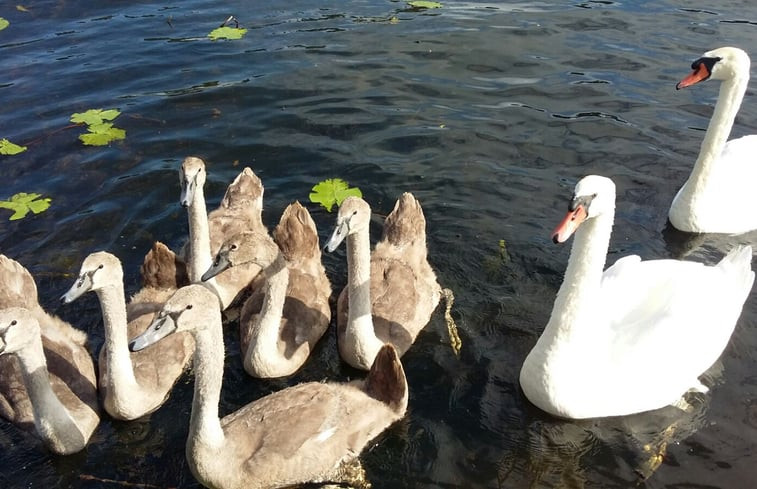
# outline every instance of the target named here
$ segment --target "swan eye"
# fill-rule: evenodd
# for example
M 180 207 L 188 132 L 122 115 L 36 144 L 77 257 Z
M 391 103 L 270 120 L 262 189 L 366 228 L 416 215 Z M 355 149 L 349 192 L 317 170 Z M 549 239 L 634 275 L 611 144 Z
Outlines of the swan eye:
M 10 324 L 10 326 L 14 326 L 17 325 L 17 321 L 16 320 L 12 320 Z
M 98 271 L 99 269 L 103 269 L 105 267 L 103 266 L 105 265 L 101 264 L 97 267 Z
M 189 304 L 186 306 L 186 310 L 191 310 L 193 307 L 193 305 L 191 304 Z
M 354 210 L 352 214 L 352 216 L 358 215 L 357 214 L 357 210 Z
M 233 244 L 230 246 L 230 250 L 237 250 L 238 247 L 237 244 Z

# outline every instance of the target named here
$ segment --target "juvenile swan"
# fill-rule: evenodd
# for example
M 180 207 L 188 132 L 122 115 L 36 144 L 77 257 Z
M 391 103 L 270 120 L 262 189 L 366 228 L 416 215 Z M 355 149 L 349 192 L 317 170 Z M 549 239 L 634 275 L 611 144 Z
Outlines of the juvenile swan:
M 404 193 L 398 200 L 385 222 L 383 237 L 371 255 L 369 236 L 370 207 L 363 199 L 348 196 L 339 207 L 336 226 L 326 245 L 327 252 L 334 251 L 343 240 L 347 239 L 348 285 L 339 296 L 337 307 L 338 344 L 341 357 L 355 368 L 368 369 L 377 353 L 384 343 L 392 343 L 401 357 L 410 347 L 418 334 L 428 322 L 440 299 L 441 289 L 427 258 L 425 218 L 419 203 L 411 193 Z
M 251 232 L 242 233 L 228 240 L 221 246 L 212 267 L 201 277 L 205 280 L 226 269 L 248 263 L 254 263 L 263 268 L 264 282 L 243 305 L 240 321 L 240 338 L 245 370 L 254 377 L 269 378 L 291 375 L 303 365 L 315 345 L 327 329 L 331 318 L 329 302 L 331 287 L 321 260 L 321 253 L 316 227 L 307 209 L 297 201 L 286 208 L 274 233 L 274 238 Z
M 96 252 L 88 256 L 82 264 L 78 278 L 61 300 L 68 304 L 90 290 L 97 294 L 101 306 L 105 331 L 105 342 L 100 352 L 99 365 L 100 386 L 105 410 L 116 419 L 132 420 L 153 412 L 165 402 L 174 384 L 189 364 L 194 348 L 194 343 L 190 334 L 179 334 L 146 351 L 131 354 L 128 349 L 128 338 L 136 336 L 147 328 L 166 300 L 174 293 L 175 289 L 145 287 L 132 297 L 127 307 L 125 299 L 122 264 L 119 259 L 107 252 Z
M 690 389 L 707 390 L 697 378 L 718 359 L 728 342 L 754 280 L 751 247 L 736 247 L 715 266 L 669 259 L 642 261 L 636 254 L 621 258 L 603 273 L 614 217 L 616 185 L 608 178 L 591 175 L 578 181 L 568 214 L 552 235 L 556 243 L 564 242 L 575 232 L 575 238 L 564 279 L 556 298 L 550 319 L 537 343 L 527 357 L 520 373 L 520 383 L 527 398 L 538 407 L 555 416 L 577 419 L 623 415 L 652 410 L 676 403 Z
M 0 315 L 0 416 L 12 422 L 22 429 L 36 432 L 48 449 L 57 454 L 68 454 L 77 452 L 84 448 L 99 422 L 99 411 L 97 399 L 97 386 L 93 362 L 86 346 L 86 335 L 55 316 L 47 314 L 38 303 L 36 284 L 30 273 L 16 261 L 0 254 Z
M 249 404 L 219 420 L 218 414 L 224 362 L 223 337 L 220 310 L 216 296 L 205 287 L 194 284 L 179 290 L 165 305 L 158 317 L 146 331 L 130 343 L 133 350 L 140 350 L 176 332 L 189 332 L 195 337 L 196 347 L 194 359 L 195 384 L 186 454 L 190 469 L 199 482 L 208 487 L 220 489 L 243 489 L 286 487 L 306 482 L 329 481 L 336 477 L 340 466 L 358 456 L 366 444 L 405 413 L 408 393 L 404 372 L 394 348 L 388 345 L 380 351 L 372 368 L 365 380 L 345 384 L 313 382 L 300 384 L 272 394 Z
M 757 180 L 757 165 L 754 158 L 757 153 L 757 135 L 749 135 L 726 142 L 748 85 L 750 74 L 750 59 L 743 50 L 731 47 L 723 47 L 706 53 L 692 64 L 693 73 L 677 84 L 677 90 L 711 78 L 722 82 L 718 99 L 713 114 L 702 142 L 699 155 L 688 179 L 673 200 L 669 213 L 670 222 L 677 229 L 688 232 L 701 233 L 743 233 L 757 228 L 757 193 L 754 189 L 754 184 Z

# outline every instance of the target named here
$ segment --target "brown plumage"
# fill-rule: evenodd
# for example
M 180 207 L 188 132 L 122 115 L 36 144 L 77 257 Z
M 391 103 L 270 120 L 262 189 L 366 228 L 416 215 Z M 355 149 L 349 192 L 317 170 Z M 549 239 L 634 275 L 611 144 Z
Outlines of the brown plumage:
M 40 335 L 44 358 L 49 376 L 48 380 L 54 394 L 68 413 L 76 426 L 62 425 L 58 433 L 54 429 L 46 432 L 36 431 L 49 449 L 57 453 L 71 453 L 81 450 L 86 444 L 99 422 L 99 410 L 97 398 L 97 384 L 93 361 L 86 344 L 86 334 L 58 318 L 45 312 L 38 303 L 37 289 L 33 277 L 21 264 L 0 254 L 0 309 L 24 308 L 12 311 L 19 316 L 15 318 L 19 323 L 24 319 L 31 319 L 37 326 L 24 337 Z M 35 431 L 34 408 L 26 386 L 19 358 L 15 355 L 0 355 L 0 415 L 26 431 Z M 48 421 L 47 425 L 55 427 L 55 422 Z M 67 431 L 69 436 L 60 436 Z
M 189 466 L 196 478 L 207 487 L 223 489 L 246 489 L 287 487 L 307 482 L 338 481 L 340 466 L 357 458 L 367 444 L 391 424 L 403 416 L 407 407 L 408 389 L 401 363 L 393 347 L 389 344 L 380 351 L 365 381 L 346 383 L 304 383 L 277 392 L 246 405 L 222 419 L 218 419 L 218 405 L 223 376 L 224 353 L 220 312 L 215 305 L 216 299 L 210 291 L 198 284 L 180 289 L 164 306 L 162 317 L 132 344 L 144 349 L 169 333 L 188 331 L 194 335 L 197 346 L 195 354 L 195 387 L 186 452 Z
M 336 228 L 325 248 L 332 252 L 346 237 L 348 260 L 348 284 L 339 296 L 337 307 L 338 342 L 340 353 L 345 361 L 356 368 L 368 369 L 375 354 L 384 343 L 392 343 L 401 356 L 408 350 L 419 333 L 428 322 L 440 299 L 441 291 L 434 272 L 427 260 L 425 218 L 419 202 L 409 193 L 404 193 L 397 201 L 394 208 L 385 221 L 383 236 L 371 255 L 368 232 L 371 210 L 364 200 L 354 197 L 345 198 L 339 209 Z M 370 288 L 364 287 L 369 280 Z
M 189 283 L 186 266 L 185 262 L 164 244 L 157 240 L 153 245 L 151 249 L 146 255 L 140 270 L 143 281 L 143 286 L 147 288 L 168 289 L 176 289 Z

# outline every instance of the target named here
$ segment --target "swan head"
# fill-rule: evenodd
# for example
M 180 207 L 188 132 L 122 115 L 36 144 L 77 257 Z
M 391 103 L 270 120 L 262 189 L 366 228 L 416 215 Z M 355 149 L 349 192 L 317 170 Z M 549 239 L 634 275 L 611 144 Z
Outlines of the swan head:
M 254 263 L 265 269 L 274 261 L 279 251 L 277 246 L 270 237 L 262 233 L 249 231 L 237 234 L 224 242 L 216 255 L 210 268 L 202 275 L 201 280 L 206 281 L 232 267 L 249 263 Z
M 82 264 L 79 274 L 76 280 L 69 290 L 61 297 L 61 301 L 66 304 L 73 301 L 85 293 L 91 291 L 95 291 L 110 286 L 118 285 L 123 283 L 123 271 L 121 263 L 119 259 L 110 253 L 101 251 L 93 253 L 87 256 Z
M 12 354 L 22 350 L 33 343 L 34 338 L 39 338 L 41 333 L 39 323 L 31 314 L 27 309 L 15 307 L 0 310 L 0 355 L 7 354 Z
M 709 79 L 720 80 L 724 80 L 749 78 L 750 63 L 750 59 L 747 53 L 740 48 L 730 47 L 722 47 L 704 53 L 701 57 L 694 61 L 691 66 L 693 72 L 676 85 L 676 89 L 684 88 Z
M 335 228 L 324 248 L 329 252 L 333 252 L 347 236 L 358 232 L 368 228 L 370 221 L 371 210 L 369 205 L 361 198 L 350 196 L 345 199 L 340 206 L 337 216 L 337 220 Z
M 219 300 L 216 294 L 204 285 L 193 284 L 179 289 L 169 298 L 153 321 L 144 332 L 130 341 L 129 346 L 130 351 L 134 352 L 142 350 L 175 332 L 192 331 L 210 328 L 221 323 L 220 312 L 221 308 Z
M 577 184 L 566 215 L 553 232 L 552 239 L 554 243 L 563 243 L 573 234 L 584 221 L 608 213 L 614 212 L 615 204 L 615 185 L 611 179 L 596 175 L 590 175 L 581 179 Z
M 196 157 L 191 156 L 184 159 L 179 173 L 181 190 L 180 202 L 183 208 L 189 207 L 198 188 L 202 188 L 205 184 L 206 178 L 205 164 L 203 160 Z

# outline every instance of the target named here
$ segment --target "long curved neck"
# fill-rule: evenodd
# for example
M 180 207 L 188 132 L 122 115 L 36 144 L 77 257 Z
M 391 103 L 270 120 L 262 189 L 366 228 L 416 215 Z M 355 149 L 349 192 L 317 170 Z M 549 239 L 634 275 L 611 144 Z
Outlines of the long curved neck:
M 36 430 L 51 449 L 58 453 L 69 453 L 81 449 L 86 442 L 82 433 L 68 410 L 55 394 L 51 386 L 42 344 L 41 338 L 37 337 L 30 345 L 17 353 L 22 374 L 30 399 L 33 408 Z
M 192 455 L 195 463 L 201 463 L 202 457 L 198 457 L 197 450 L 218 448 L 224 444 L 224 435 L 218 414 L 223 375 L 224 357 L 224 348 L 220 312 L 220 308 L 218 312 L 214 311 L 213 323 L 202 329 L 193 330 L 196 346 L 194 357 L 195 383 L 187 450 L 188 455 Z
M 614 219 L 614 212 L 608 212 L 588 220 L 579 228 L 574 237 L 574 241 L 563 282 L 557 294 L 550 319 L 539 342 L 546 346 L 553 343 L 562 344 L 564 338 L 584 334 L 592 326 L 591 313 L 596 310 L 596 304 L 591 303 L 597 296 L 600 287 Z
M 200 283 L 202 274 L 212 265 L 212 259 L 210 245 L 210 238 L 208 218 L 203 188 L 199 185 L 193 194 L 192 199 L 188 208 L 189 230 L 189 278 L 192 283 Z
M 369 367 L 378 351 L 384 344 L 376 337 L 372 317 L 370 289 L 371 282 L 370 275 L 370 242 L 367 226 L 365 229 L 349 235 L 347 239 L 348 285 L 349 297 L 348 323 L 345 333 L 347 342 L 354 346 L 356 355 L 364 360 L 363 362 Z
M 139 390 L 135 377 L 128 347 L 127 315 L 123 283 L 95 290 L 100 302 L 103 318 L 105 339 L 104 343 L 107 365 L 107 377 L 101 380 L 109 390 L 112 398 L 125 402 Z
M 718 98 L 706 132 L 700 148 L 700 152 L 684 190 L 679 198 L 691 202 L 699 195 L 713 169 L 713 164 L 721 155 L 730 133 L 736 116 L 743 99 L 748 83 L 748 77 L 742 78 L 735 77 L 722 82 Z
M 261 310 L 255 323 L 252 327 L 251 338 L 245 360 L 249 367 L 253 360 L 258 361 L 266 359 L 284 361 L 278 354 L 278 343 L 280 338 L 281 320 L 286 297 L 289 278 L 289 273 L 286 261 L 282 254 L 278 253 L 273 263 L 265 270 L 266 278 L 264 294 L 265 294 Z

